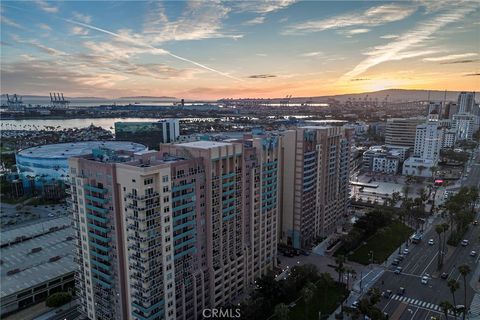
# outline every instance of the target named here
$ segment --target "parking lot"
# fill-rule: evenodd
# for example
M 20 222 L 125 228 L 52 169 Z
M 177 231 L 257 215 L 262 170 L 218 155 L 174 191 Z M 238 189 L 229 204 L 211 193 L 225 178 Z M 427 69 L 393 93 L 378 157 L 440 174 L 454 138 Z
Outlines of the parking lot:
M 0 230 L 5 231 L 20 227 L 27 226 L 36 223 L 50 220 L 59 217 L 68 215 L 67 206 L 66 204 L 45 205 L 30 205 L 12 204 L 0 203 Z

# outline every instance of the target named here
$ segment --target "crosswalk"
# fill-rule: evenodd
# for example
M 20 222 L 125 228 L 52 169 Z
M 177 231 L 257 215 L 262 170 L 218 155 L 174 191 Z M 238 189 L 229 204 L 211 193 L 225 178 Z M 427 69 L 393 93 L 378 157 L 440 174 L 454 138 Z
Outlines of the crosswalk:
M 416 299 L 403 296 L 400 296 L 395 294 L 391 296 L 391 299 L 407 303 L 415 306 L 418 307 L 431 310 L 438 312 L 443 313 L 442 309 L 437 305 L 433 303 L 430 303 Z
M 475 317 L 479 317 L 480 319 L 480 294 L 478 293 L 477 292 L 474 296 L 471 304 L 470 307 L 471 316 L 474 317 L 471 319 L 478 319 Z

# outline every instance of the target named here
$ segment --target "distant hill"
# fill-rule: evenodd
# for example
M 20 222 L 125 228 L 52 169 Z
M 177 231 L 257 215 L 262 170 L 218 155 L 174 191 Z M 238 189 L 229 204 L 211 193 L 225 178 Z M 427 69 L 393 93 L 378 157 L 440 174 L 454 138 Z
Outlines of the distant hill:
M 121 97 L 117 99 L 122 100 L 138 100 L 143 99 L 143 100 L 147 99 L 158 100 L 177 100 L 179 99 L 175 97 L 165 96 L 128 96 L 126 97 Z
M 399 89 L 388 89 L 379 91 L 337 95 L 312 97 L 311 100 L 316 101 L 323 101 L 329 99 L 334 99 L 343 102 L 347 101 L 350 99 L 373 99 L 384 100 L 388 96 L 388 101 L 391 102 L 412 101 L 421 100 L 443 100 L 445 96 L 448 101 L 456 101 L 461 91 L 447 91 L 445 95 L 445 91 L 435 90 L 421 90 Z M 476 100 L 480 100 L 480 95 L 478 96 Z

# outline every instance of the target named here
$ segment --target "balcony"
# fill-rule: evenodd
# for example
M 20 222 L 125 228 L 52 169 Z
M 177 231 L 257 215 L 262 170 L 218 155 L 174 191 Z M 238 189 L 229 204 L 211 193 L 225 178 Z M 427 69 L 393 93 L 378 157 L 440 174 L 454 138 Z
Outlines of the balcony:
M 96 230 L 102 232 L 106 234 L 110 232 L 111 230 L 109 228 L 96 225 L 95 224 L 87 223 L 87 226 Z
M 94 256 L 95 257 L 99 258 L 106 261 L 110 261 L 113 259 L 110 256 L 101 254 L 94 251 L 90 251 L 90 255 Z
M 173 239 L 174 241 L 184 237 L 195 233 L 195 229 L 191 229 L 187 231 L 174 236 Z
M 94 242 L 89 241 L 89 245 L 92 246 L 97 249 L 107 252 L 108 252 L 112 249 L 109 247 L 103 246 Z
M 106 189 L 100 188 L 93 186 L 89 184 L 85 184 L 84 187 L 84 189 L 89 191 L 94 192 L 101 194 L 105 194 L 109 191 Z
M 189 226 L 193 226 L 195 225 L 195 221 L 193 219 L 192 221 L 188 221 L 184 223 L 173 227 L 173 231 L 177 231 Z
M 91 210 L 102 214 L 106 214 L 108 213 L 108 209 L 103 208 L 88 204 L 86 204 L 86 208 Z
M 195 202 L 192 202 L 185 204 L 178 206 L 177 206 L 173 208 L 173 212 L 175 212 L 183 210 L 183 209 L 191 207 L 195 205 Z
M 131 193 L 129 193 L 125 196 L 128 198 L 136 200 L 144 200 L 151 199 L 160 195 L 159 194 L 158 192 L 154 192 L 149 194 L 143 195 L 134 195 Z
M 85 195 L 85 198 L 91 201 L 99 203 L 104 204 L 108 203 L 109 200 L 104 198 L 101 198 L 89 195 Z
M 94 265 L 98 267 L 102 268 L 108 271 L 111 271 L 112 269 L 112 267 L 96 260 L 92 259 L 89 261 Z M 105 273 L 105 277 L 107 277 L 110 275 L 106 275 Z M 93 271 L 93 268 L 92 269 Z
M 235 176 L 237 174 L 234 172 L 230 173 L 227 174 L 223 175 L 222 174 L 222 179 L 227 179 Z
M 98 222 L 103 223 L 105 224 L 109 222 L 109 219 L 108 218 L 104 218 L 96 216 L 91 214 L 88 214 L 86 215 L 88 219 L 91 219 Z
M 101 277 L 107 281 L 109 282 L 112 281 L 113 278 L 109 275 L 104 273 L 97 269 L 92 268 L 91 270 L 92 272 L 93 273 Z
M 97 278 L 93 277 L 93 281 L 96 283 L 100 284 L 103 287 L 107 289 L 112 289 L 112 285 L 111 285 L 108 283 Z
M 95 233 L 89 232 L 88 233 L 89 237 L 91 237 L 100 241 L 105 242 L 107 243 L 111 241 L 112 239 L 111 237 L 103 236 Z
M 183 247 L 196 242 L 196 238 L 195 237 L 191 237 L 193 238 L 187 240 L 174 245 L 174 249 L 176 250 Z
M 194 216 L 195 213 L 194 210 L 190 210 L 192 211 L 189 211 L 183 214 L 173 217 L 173 221 L 175 222 L 179 220 L 183 220 L 182 219 Z
M 172 187 L 172 192 L 174 192 L 181 191 L 187 189 L 195 187 L 193 183 L 188 183 L 190 184 L 180 185 Z

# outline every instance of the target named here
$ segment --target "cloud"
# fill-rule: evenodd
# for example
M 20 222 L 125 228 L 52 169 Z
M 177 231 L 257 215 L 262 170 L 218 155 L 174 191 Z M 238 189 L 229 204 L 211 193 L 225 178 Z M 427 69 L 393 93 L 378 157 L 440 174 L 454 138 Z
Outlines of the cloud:
M 48 25 L 44 23 L 40 23 L 39 25 L 38 23 L 38 27 L 44 30 L 48 31 L 52 31 L 52 28 Z
M 75 35 L 79 35 L 84 36 L 89 34 L 89 33 L 88 29 L 78 26 L 73 26 L 71 29 L 71 33 Z
M 27 40 L 23 39 L 16 35 L 12 35 L 11 38 L 18 43 L 23 44 L 29 45 L 37 49 L 42 52 L 52 56 L 56 56 L 65 55 L 66 53 L 57 49 L 46 46 L 42 44 L 36 40 L 30 39 L 32 40 Z
M 59 11 L 58 7 L 52 5 L 46 1 L 42 0 L 35 0 L 34 2 L 38 5 L 40 9 L 46 12 L 51 13 L 56 13 Z
M 394 39 L 399 37 L 398 35 L 390 34 L 386 34 L 388 35 L 384 35 L 380 36 L 380 38 L 385 39 Z
M 269 56 L 265 53 L 256 53 L 255 55 L 257 56 L 264 57 Z
M 422 59 L 425 61 L 438 62 L 452 60 L 466 58 L 473 57 L 478 55 L 478 53 L 474 53 L 473 52 L 469 53 L 455 54 L 438 57 L 434 57 L 426 58 Z
M 476 59 L 465 59 L 463 60 L 450 61 L 446 62 L 441 62 L 441 64 L 462 64 L 475 62 L 480 60 Z
M 332 29 L 339 29 L 358 26 L 367 27 L 371 27 L 383 25 L 388 23 L 402 20 L 411 15 L 416 9 L 415 7 L 411 7 L 393 4 L 387 4 L 369 8 L 363 12 L 357 12 L 344 14 L 321 20 L 312 20 L 297 24 L 291 25 L 282 33 L 287 34 L 299 34 L 304 33 L 319 32 Z
M 350 81 L 368 81 L 372 79 L 367 78 L 353 78 L 355 79 L 350 79 Z
M 262 24 L 265 20 L 265 16 L 260 16 L 255 18 L 254 18 L 245 22 L 244 24 L 247 25 L 253 25 Z
M 351 36 L 364 33 L 368 33 L 370 30 L 371 29 L 363 28 L 359 28 L 357 29 L 343 30 L 339 31 L 339 33 L 347 36 L 347 37 L 351 37 Z
M 323 55 L 323 52 L 319 51 L 314 51 L 316 52 L 311 52 L 300 54 L 300 56 L 305 57 L 312 57 L 319 56 Z
M 243 1 L 233 2 L 234 8 L 240 11 L 246 11 L 264 14 L 271 13 L 285 8 L 295 3 L 297 0 L 261 0 L 259 1 Z
M 419 24 L 411 30 L 406 32 L 395 40 L 385 45 L 376 47 L 365 53 L 368 57 L 362 61 L 352 70 L 346 73 L 343 77 L 352 78 L 357 76 L 365 72 L 369 69 L 377 65 L 385 62 L 410 58 L 432 53 L 432 50 L 414 51 L 406 51 L 424 45 L 425 41 L 429 40 L 433 34 L 442 28 L 451 23 L 462 20 L 467 14 L 475 10 L 475 5 L 463 5 L 461 6 L 456 6 L 439 15 Z
M 83 13 L 73 12 L 72 15 L 74 20 L 82 22 L 88 24 L 92 22 L 92 20 L 91 16 L 82 14 Z
M 187 3 L 186 7 L 176 20 L 170 21 L 161 2 L 154 2 L 150 9 L 145 21 L 142 34 L 136 34 L 132 36 L 147 38 L 148 43 L 159 44 L 170 41 L 198 40 L 216 38 L 226 38 L 237 39 L 243 37 L 242 34 L 226 32 L 223 31 L 223 22 L 227 17 L 231 9 L 219 2 L 192 1 Z
M 117 49 L 119 45 L 124 47 L 123 49 L 138 53 L 139 51 L 144 53 L 146 52 L 157 55 L 168 55 L 178 60 L 184 61 L 206 70 L 210 71 L 228 78 L 240 81 L 245 81 L 226 73 L 215 69 L 195 61 L 175 54 L 171 52 L 154 46 L 148 42 L 145 41 L 148 40 L 140 36 L 132 35 L 127 30 L 122 30 L 117 33 L 91 25 L 66 19 L 63 19 L 64 21 L 83 27 L 104 33 L 112 36 L 118 41 L 111 43 L 104 43 L 105 46 L 110 46 L 113 50 L 110 50 L 111 53 L 114 49 L 119 52 L 115 54 L 125 54 L 125 52 Z M 95 47 L 98 44 L 94 44 Z
M 248 76 L 248 78 L 259 79 L 273 78 L 277 77 L 276 75 L 268 74 L 257 74 L 259 75 L 254 75 Z
M 470 73 L 468 74 L 464 74 L 464 76 L 480 76 L 480 73 Z

